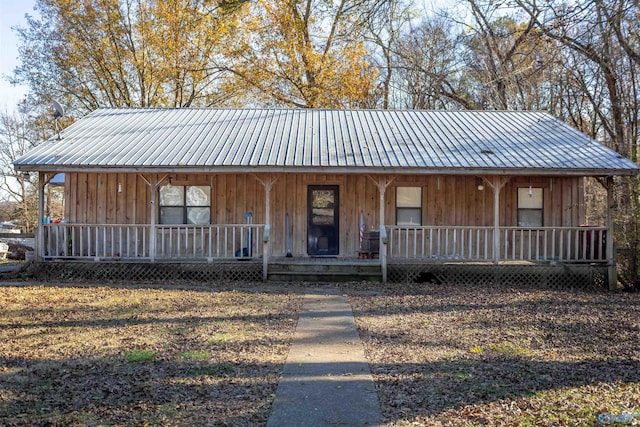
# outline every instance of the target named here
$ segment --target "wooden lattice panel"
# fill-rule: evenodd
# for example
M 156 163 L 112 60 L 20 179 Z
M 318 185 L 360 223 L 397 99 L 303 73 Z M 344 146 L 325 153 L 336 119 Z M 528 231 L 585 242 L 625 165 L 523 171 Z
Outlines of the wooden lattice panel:
M 538 285 L 555 288 L 607 288 L 607 273 L 606 266 L 592 265 L 502 265 L 498 266 L 469 264 L 424 264 L 394 264 L 388 266 L 388 281 L 396 283 L 438 283 L 487 285 L 491 284 L 522 285 Z
M 262 265 L 258 263 L 237 262 L 202 264 L 187 264 L 173 263 L 169 264 L 133 263 L 69 263 L 45 262 L 43 263 L 34 263 L 27 272 L 32 277 L 44 280 L 87 280 L 110 281 L 180 281 L 199 282 L 222 281 L 262 281 Z

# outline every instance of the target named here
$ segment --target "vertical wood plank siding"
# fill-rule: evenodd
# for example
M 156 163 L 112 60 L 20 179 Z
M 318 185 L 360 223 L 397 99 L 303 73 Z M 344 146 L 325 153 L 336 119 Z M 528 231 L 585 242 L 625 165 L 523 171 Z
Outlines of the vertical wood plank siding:
M 340 185 L 340 256 L 356 256 L 359 246 L 359 230 L 360 212 L 363 212 L 367 228 L 379 228 L 379 199 L 376 186 L 367 175 L 311 174 L 278 174 L 272 193 L 271 253 L 277 256 L 286 254 L 285 213 L 289 213 L 292 232 L 291 240 L 293 256 L 307 256 L 307 185 Z M 151 212 L 151 189 L 139 174 L 77 173 L 66 173 L 65 216 L 69 223 L 88 224 L 149 224 Z M 422 225 L 493 226 L 493 195 L 489 188 L 479 192 L 476 178 L 471 176 L 397 176 L 387 190 L 385 214 L 388 224 L 395 224 L 395 208 L 396 186 L 418 186 L 422 188 Z M 580 226 L 584 220 L 583 178 L 574 177 L 513 177 L 502 192 L 500 202 L 501 226 L 517 225 L 517 188 L 533 186 L 544 188 L 544 226 Z M 211 185 L 212 224 L 238 224 L 244 222 L 244 212 L 252 211 L 254 224 L 262 224 L 265 220 L 265 195 L 263 185 L 251 174 L 173 174 L 173 185 Z M 164 178 L 167 174 L 157 174 L 157 180 Z M 144 174 L 150 182 L 151 174 Z

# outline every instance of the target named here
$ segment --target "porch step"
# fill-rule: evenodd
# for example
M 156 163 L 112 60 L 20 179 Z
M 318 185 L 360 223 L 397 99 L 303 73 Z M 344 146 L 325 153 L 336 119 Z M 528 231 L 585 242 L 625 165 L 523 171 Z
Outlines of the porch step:
M 269 265 L 268 280 L 290 282 L 296 281 L 305 282 L 338 282 L 361 281 L 382 281 L 381 265 L 372 263 L 329 262 L 322 262 L 314 261 L 312 262 L 274 263 Z

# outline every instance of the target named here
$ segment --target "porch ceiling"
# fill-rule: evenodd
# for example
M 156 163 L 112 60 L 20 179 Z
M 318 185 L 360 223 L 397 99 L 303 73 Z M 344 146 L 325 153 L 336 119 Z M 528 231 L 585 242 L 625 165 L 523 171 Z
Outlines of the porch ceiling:
M 78 171 L 214 173 L 251 172 L 313 172 L 366 174 L 559 175 L 599 176 L 638 174 L 637 165 L 546 113 L 514 111 L 431 111 L 255 109 L 99 109 L 64 130 L 61 138 L 48 140 L 13 163 L 18 171 L 72 172 Z

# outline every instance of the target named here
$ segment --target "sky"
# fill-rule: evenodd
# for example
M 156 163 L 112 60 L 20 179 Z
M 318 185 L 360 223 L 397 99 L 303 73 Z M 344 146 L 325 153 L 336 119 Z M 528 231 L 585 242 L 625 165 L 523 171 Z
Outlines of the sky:
M 22 87 L 14 87 L 10 85 L 5 77 L 12 74 L 15 67 L 19 65 L 16 33 L 12 29 L 12 27 L 19 26 L 26 26 L 25 14 L 33 15 L 34 0 L 0 0 L 0 111 L 13 111 L 19 100 L 23 97 L 26 92 L 26 88 Z

